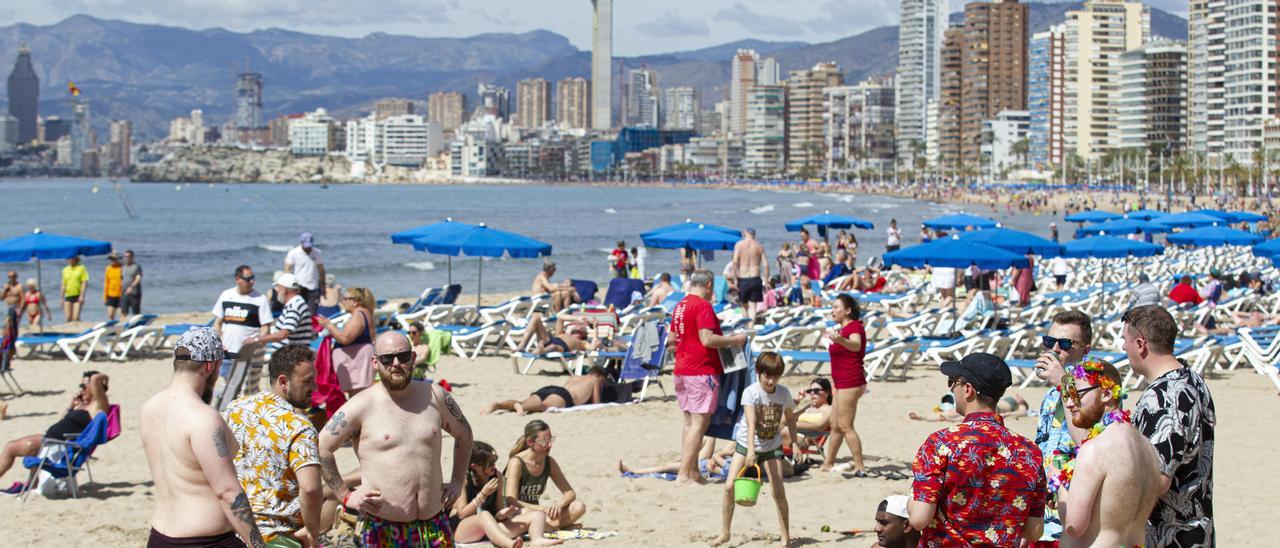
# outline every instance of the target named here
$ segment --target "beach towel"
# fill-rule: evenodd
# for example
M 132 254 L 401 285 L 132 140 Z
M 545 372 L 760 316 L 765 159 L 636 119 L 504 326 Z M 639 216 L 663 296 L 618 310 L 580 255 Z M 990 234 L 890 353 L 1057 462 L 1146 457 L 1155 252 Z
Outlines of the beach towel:
M 567 413 L 585 411 L 589 411 L 603 408 L 623 405 L 624 404 L 609 402 L 604 403 L 576 405 L 569 408 L 552 408 L 547 410 L 548 413 Z
M 600 531 L 593 529 L 581 528 L 572 530 L 563 530 L 544 534 L 545 538 L 564 540 L 582 539 L 595 540 L 600 540 L 618 535 L 617 531 Z
M 339 385 L 336 373 L 333 368 L 332 357 L 333 341 L 331 337 L 326 336 L 321 340 L 317 350 L 314 364 L 316 371 L 316 388 L 312 394 L 312 404 L 316 406 L 324 405 L 326 417 L 331 417 L 347 400 Z
M 425 377 L 426 369 L 434 370 L 441 357 L 449 350 L 451 343 L 452 332 L 445 330 L 436 330 L 433 329 L 425 331 L 428 351 L 424 363 L 425 367 L 416 367 L 413 375 L 415 380 L 421 380 Z
M 712 415 L 707 430 L 706 435 L 725 440 L 734 440 L 734 429 L 741 417 L 743 412 L 741 404 L 742 392 L 749 386 L 756 381 L 756 375 L 753 367 L 747 367 L 722 376 L 716 411 Z

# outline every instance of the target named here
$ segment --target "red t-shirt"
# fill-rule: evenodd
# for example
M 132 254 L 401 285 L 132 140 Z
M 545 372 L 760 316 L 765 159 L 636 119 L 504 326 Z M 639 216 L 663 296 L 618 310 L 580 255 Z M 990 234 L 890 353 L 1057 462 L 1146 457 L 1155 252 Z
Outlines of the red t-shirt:
M 623 271 L 627 270 L 628 258 L 628 254 L 625 250 L 619 249 L 614 249 L 612 252 L 612 257 L 615 261 L 615 269 Z
M 1201 303 L 1203 299 L 1197 290 L 1190 285 L 1179 283 L 1173 287 L 1168 296 L 1173 301 L 1180 304 L 1191 304 L 1195 305 Z
M 724 373 L 718 350 L 705 347 L 702 343 L 698 334 L 701 329 L 711 329 L 717 336 L 722 334 L 720 324 L 712 306 L 705 299 L 689 293 L 673 309 L 669 330 L 678 340 L 675 350 L 675 375 L 719 375 Z
M 855 320 L 840 328 L 840 335 L 845 338 L 849 338 L 855 334 L 859 336 L 861 343 L 858 351 L 850 351 L 842 345 L 833 341 L 828 347 L 831 364 L 832 377 L 836 388 L 846 389 L 866 384 L 864 364 L 864 356 L 866 345 L 866 339 L 864 327 L 861 321 Z

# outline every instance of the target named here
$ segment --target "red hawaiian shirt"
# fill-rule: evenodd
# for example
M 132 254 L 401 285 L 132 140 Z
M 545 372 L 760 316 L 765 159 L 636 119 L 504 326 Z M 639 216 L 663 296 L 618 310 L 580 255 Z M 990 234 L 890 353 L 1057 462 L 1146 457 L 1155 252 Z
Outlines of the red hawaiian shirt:
M 1009 431 L 997 413 L 969 413 L 963 422 L 930 435 L 919 449 L 913 463 L 913 499 L 938 505 L 934 519 L 921 534 L 920 546 L 1014 546 L 1018 544 L 1023 525 L 1028 518 L 1042 518 L 1046 499 L 1046 488 L 1040 449 L 1029 440 Z

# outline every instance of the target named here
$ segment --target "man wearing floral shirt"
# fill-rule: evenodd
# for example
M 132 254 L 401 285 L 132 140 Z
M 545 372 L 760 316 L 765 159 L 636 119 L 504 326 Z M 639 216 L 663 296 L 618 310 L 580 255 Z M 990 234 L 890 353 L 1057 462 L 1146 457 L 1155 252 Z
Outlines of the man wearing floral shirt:
M 1007 364 L 996 355 L 975 352 L 958 361 L 943 362 L 940 369 L 948 378 L 948 386 L 955 398 L 957 410 L 966 416 L 963 422 L 932 434 L 919 448 L 913 464 L 914 480 L 909 510 L 911 527 L 921 531 L 920 545 L 926 547 L 964 545 L 1017 546 L 1021 540 L 1037 541 L 1042 533 L 1046 486 L 1040 451 L 1032 442 L 1008 430 L 997 410 L 997 402 L 1013 381 Z
M 1035 370 L 1036 377 L 1050 385 L 1042 401 L 1035 441 L 1043 456 L 1043 465 L 1047 468 L 1055 451 L 1062 451 L 1072 444 L 1072 437 L 1069 432 L 1070 426 L 1062 400 L 1061 385 L 1065 367 L 1081 363 L 1091 348 L 1092 334 L 1092 321 L 1084 312 L 1071 310 L 1056 314 L 1046 335 L 1042 335 L 1042 347 L 1044 351 L 1036 361 Z M 1056 509 L 1046 507 L 1044 515 L 1044 530 L 1040 541 L 1050 543 L 1059 539 L 1063 528 Z

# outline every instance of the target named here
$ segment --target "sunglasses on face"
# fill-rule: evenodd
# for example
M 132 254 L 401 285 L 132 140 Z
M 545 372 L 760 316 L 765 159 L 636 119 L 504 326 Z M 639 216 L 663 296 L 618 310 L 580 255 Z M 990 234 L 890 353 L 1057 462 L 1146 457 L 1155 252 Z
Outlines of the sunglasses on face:
M 1074 343 L 1073 339 L 1063 338 L 1057 338 L 1045 335 L 1046 336 L 1042 336 L 1042 345 L 1047 350 L 1052 350 L 1056 347 L 1060 348 L 1064 351 L 1070 351 Z
M 954 387 L 957 383 L 968 382 L 961 376 L 949 376 L 948 381 L 947 388 L 950 389 Z
M 536 439 L 534 440 L 534 444 L 539 445 L 545 447 L 552 445 L 555 441 L 555 436 L 550 436 L 544 440 L 540 440 Z
M 407 334 L 411 336 L 416 336 L 420 334 L 422 332 L 415 330 L 411 330 L 407 331 Z
M 378 355 L 377 358 L 380 364 L 384 366 L 390 366 L 397 362 L 404 364 L 408 364 L 412 358 L 412 350 L 390 354 L 386 354 Z
M 820 394 L 824 392 L 824 390 L 820 388 L 813 387 L 804 391 L 805 394 L 816 395 Z
M 238 278 L 242 280 L 251 283 L 255 281 L 255 276 L 251 275 L 249 276 L 242 276 Z
M 1077 407 L 1082 406 L 1082 397 L 1089 392 L 1100 388 L 1100 386 L 1089 386 L 1081 389 L 1076 387 L 1075 378 L 1069 374 L 1063 377 L 1063 387 L 1065 395 L 1073 401 Z

